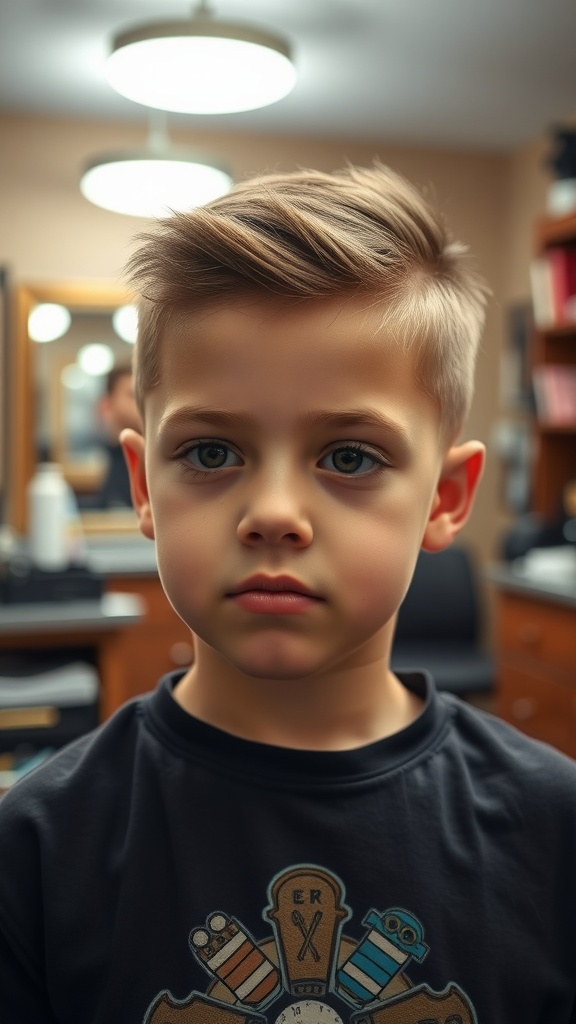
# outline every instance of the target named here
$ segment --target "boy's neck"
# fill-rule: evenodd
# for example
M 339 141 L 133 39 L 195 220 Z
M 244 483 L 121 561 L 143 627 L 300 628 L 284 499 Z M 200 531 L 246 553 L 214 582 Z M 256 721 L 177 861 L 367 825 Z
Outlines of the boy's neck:
M 406 688 L 390 670 L 386 661 L 345 669 L 321 678 L 290 680 L 269 680 L 241 677 L 209 649 L 203 649 L 200 641 L 197 661 L 175 687 L 174 697 L 183 709 L 206 723 L 244 739 L 286 748 L 332 751 L 354 749 L 394 734 L 407 727 L 422 711 L 423 701 Z

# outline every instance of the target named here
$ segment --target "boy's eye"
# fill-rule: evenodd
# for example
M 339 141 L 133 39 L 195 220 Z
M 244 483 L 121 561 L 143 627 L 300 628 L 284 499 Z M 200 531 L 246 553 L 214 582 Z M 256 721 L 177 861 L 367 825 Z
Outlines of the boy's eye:
M 321 468 L 336 471 L 341 474 L 349 475 L 363 475 L 372 471 L 380 465 L 386 465 L 384 458 L 380 457 L 376 453 L 359 446 L 348 445 L 334 449 L 322 458 L 319 464 Z
M 241 465 L 241 458 L 225 444 L 220 442 L 205 441 L 197 444 L 187 449 L 183 454 L 185 461 L 196 470 L 207 471 Z

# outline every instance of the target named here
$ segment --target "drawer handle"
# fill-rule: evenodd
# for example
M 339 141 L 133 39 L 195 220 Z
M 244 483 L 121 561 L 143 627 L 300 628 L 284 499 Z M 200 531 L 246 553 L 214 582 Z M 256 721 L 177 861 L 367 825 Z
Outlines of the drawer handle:
M 542 631 L 540 627 L 534 624 L 526 624 L 519 629 L 519 637 L 521 642 L 526 645 L 533 646 L 539 642 L 542 636 Z
M 526 721 L 532 718 L 536 714 L 538 707 L 538 702 L 533 698 L 519 698 L 513 701 L 511 709 L 513 718 L 519 721 Z
M 175 642 L 170 649 L 170 656 L 173 663 L 179 666 L 188 666 L 194 661 L 194 652 L 191 644 L 186 642 Z

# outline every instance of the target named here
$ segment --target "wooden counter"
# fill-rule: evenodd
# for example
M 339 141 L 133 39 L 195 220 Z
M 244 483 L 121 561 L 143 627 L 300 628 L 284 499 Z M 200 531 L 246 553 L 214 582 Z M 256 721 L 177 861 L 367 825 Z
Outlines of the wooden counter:
M 488 575 L 498 590 L 496 655 L 497 667 L 496 713 L 530 736 L 548 743 L 576 759 L 576 580 L 546 581 L 529 579 L 505 565 L 491 568 Z
M 96 649 L 102 684 L 100 715 L 104 720 L 129 699 L 155 688 L 160 677 L 173 669 L 190 665 L 194 655 L 192 634 L 172 609 L 163 591 L 158 574 L 154 544 L 136 533 L 91 535 L 87 539 L 88 566 L 103 577 L 105 594 L 100 607 L 97 602 L 79 601 L 72 604 L 56 603 L 42 606 L 24 605 L 0 605 L 0 647 L 16 649 L 24 642 L 32 646 L 58 648 L 89 646 Z M 21 553 L 26 553 L 25 540 L 21 541 Z
M 145 613 L 145 604 L 135 593 L 117 594 L 104 594 L 103 599 L 71 602 L 55 602 L 48 604 L 17 604 L 0 606 L 0 651 L 20 651 L 44 649 L 87 648 L 94 650 L 100 679 L 100 718 L 105 719 L 122 703 L 128 687 L 126 663 L 122 655 L 121 639 L 141 622 Z

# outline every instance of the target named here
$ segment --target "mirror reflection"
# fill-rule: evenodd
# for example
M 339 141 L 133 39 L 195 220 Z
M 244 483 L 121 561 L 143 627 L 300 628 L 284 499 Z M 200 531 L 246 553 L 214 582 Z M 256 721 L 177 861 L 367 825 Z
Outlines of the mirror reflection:
M 104 284 L 16 287 L 16 320 L 13 386 L 14 411 L 23 424 L 21 452 L 14 452 L 12 463 L 12 488 L 16 497 L 12 525 L 26 533 L 26 487 L 38 461 L 60 463 L 65 478 L 74 491 L 86 530 L 136 529 L 136 519 L 131 502 L 127 470 L 118 438 L 123 427 L 142 428 L 133 393 L 131 360 L 137 325 L 136 309 L 124 291 Z
M 56 461 L 62 466 L 65 477 L 75 492 L 80 509 L 131 508 L 127 474 L 118 438 L 123 427 L 142 428 L 134 398 L 131 367 L 131 350 L 135 334 L 120 326 L 124 336 L 119 335 L 117 312 L 123 312 L 126 318 L 135 308 L 124 306 L 115 311 L 74 310 L 72 314 L 63 306 L 59 308 L 68 314 L 68 320 L 63 316 L 64 331 L 54 338 L 35 326 L 44 310 L 44 304 L 39 304 L 30 312 L 29 332 L 33 342 L 35 403 L 37 412 L 35 444 L 37 461 Z M 54 314 L 49 308 L 48 312 L 54 320 Z

